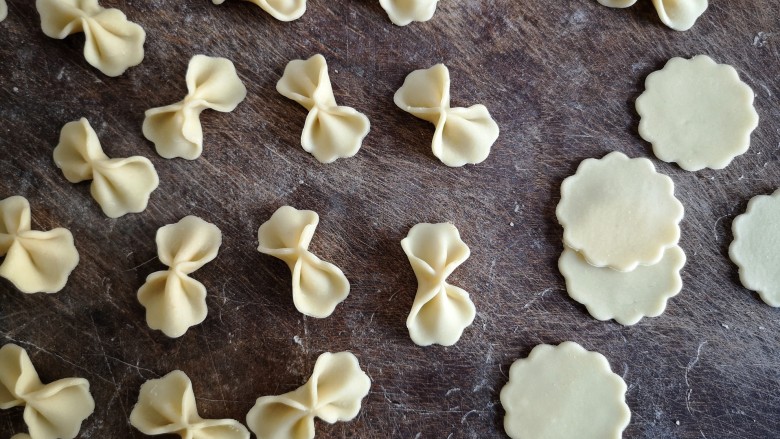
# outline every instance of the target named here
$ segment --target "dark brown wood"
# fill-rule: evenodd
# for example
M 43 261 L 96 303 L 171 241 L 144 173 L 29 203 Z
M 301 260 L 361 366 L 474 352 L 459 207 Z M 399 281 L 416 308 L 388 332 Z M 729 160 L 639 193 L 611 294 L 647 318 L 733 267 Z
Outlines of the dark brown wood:
M 142 382 L 179 368 L 192 377 L 201 414 L 206 418 L 233 417 L 242 421 L 257 397 L 289 391 L 306 381 L 320 352 L 352 350 L 372 379 L 372 389 L 356 421 L 331 425 L 317 421 L 317 438 L 505 438 L 498 396 L 511 363 L 537 344 L 572 340 L 604 354 L 627 383 L 632 417 L 626 438 L 771 438 L 780 436 L 780 314 L 739 285 L 736 268 L 727 258 L 731 222 L 753 195 L 770 193 L 780 185 L 780 65 L 778 0 L 716 0 L 692 31 L 681 33 L 663 27 L 648 0 L 628 10 L 609 10 L 592 1 L 443 0 L 431 22 L 400 28 L 391 24 L 375 0 L 310 0 L 307 13 L 295 23 L 280 23 L 249 2 L 104 0 L 103 5 L 118 7 L 147 30 L 146 59 L 119 78 L 108 78 L 84 62 L 82 35 L 61 41 L 44 37 L 32 0 L 10 0 L 9 18 L 0 25 L 0 199 L 17 193 L 30 199 L 35 228 L 69 227 L 82 257 L 65 290 L 55 295 L 24 295 L 0 279 L 0 343 L 14 342 L 26 348 L 45 382 L 76 375 L 89 379 L 98 409 L 83 425 L 82 438 L 143 438 L 127 421 Z M 683 292 L 671 301 L 665 314 L 630 327 L 595 320 L 567 295 L 556 267 L 562 232 L 554 216 L 560 182 L 584 159 L 616 150 L 651 158 L 650 146 L 639 138 L 633 102 L 642 91 L 644 78 L 671 57 L 703 54 L 735 66 L 756 93 L 761 122 L 749 151 L 724 170 L 691 173 L 654 159 L 659 170 L 671 176 L 686 210 L 681 243 L 688 255 Z M 471 293 L 479 315 L 456 346 L 419 348 L 410 341 L 405 324 L 417 284 L 399 243 L 414 223 L 454 221 L 473 254 L 450 279 Z M 225 239 L 218 257 L 193 275 L 208 287 L 209 318 L 176 341 L 148 328 L 135 294 L 147 275 L 163 267 L 156 258 L 155 231 L 191 213 L 220 227 Z M 503 130 L 487 162 L 454 170 L 443 166 L 430 153 L 432 126 L 395 108 L 391 97 L 409 72 L 441 61 L 451 68 L 453 105 L 486 104 Z M 175 102 L 185 95 L 184 73 L 190 56 L 200 53 L 231 58 L 248 88 L 248 98 L 233 113 L 204 112 L 205 154 L 195 161 L 161 159 L 140 131 L 145 109 Z M 50 158 L 63 124 L 87 116 L 110 156 L 146 155 L 154 162 L 162 181 L 147 211 L 114 220 L 106 218 L 89 194 L 89 184 L 68 184 Z M 322 217 L 311 249 L 344 269 L 353 291 L 329 319 L 305 318 L 292 306 L 289 269 L 280 261 L 256 252 L 256 229 L 281 204 L 316 210 Z M 358 156 L 323 166 L 298 146 L 306 111 L 273 89 L 288 60 L 319 53 L 327 58 L 337 100 L 369 115 L 372 130 Z M 24 430 L 20 409 L 0 411 L 0 437 Z

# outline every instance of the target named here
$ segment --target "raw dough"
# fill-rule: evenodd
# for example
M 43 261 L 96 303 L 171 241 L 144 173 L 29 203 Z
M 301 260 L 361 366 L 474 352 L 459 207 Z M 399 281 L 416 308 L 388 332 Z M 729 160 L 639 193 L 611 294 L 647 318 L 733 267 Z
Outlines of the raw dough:
M 305 107 L 309 112 L 302 132 L 301 143 L 304 150 L 312 154 L 320 163 L 330 163 L 339 158 L 352 157 L 357 153 L 370 129 L 370 122 L 366 116 L 352 108 L 337 105 L 332 89 L 325 58 L 318 54 L 306 60 L 293 60 L 288 63 L 282 77 L 275 86 L 279 93 Z
M 422 346 L 437 344 L 450 347 L 459 340 L 465 328 L 471 325 L 475 317 L 475 307 L 467 291 L 446 282 L 447 277 L 470 256 L 469 247 L 461 240 L 457 227 L 448 223 L 435 224 L 421 223 L 411 228 L 406 238 L 401 241 L 401 245 L 408 258 L 417 278 L 418 288 L 411 311 L 407 319 L 407 324 L 412 342 Z
M 561 198 L 556 210 L 558 221 L 564 228 L 564 244 L 580 252 L 590 264 L 599 267 L 608 267 L 625 272 L 634 270 L 638 265 L 654 265 L 660 261 L 666 249 L 677 244 L 680 236 L 679 222 L 683 219 L 684 208 L 674 195 L 674 184 L 668 176 L 657 173 L 651 161 L 644 158 L 631 159 L 619 152 L 613 152 L 600 159 L 586 159 L 579 165 L 576 174 L 565 179 L 561 186 Z
M 25 293 L 47 292 L 52 293 L 60 291 L 65 285 L 70 274 L 79 263 L 79 254 L 75 248 L 72 233 L 63 227 L 44 232 L 31 230 L 31 217 L 29 202 L 21 196 L 13 196 L 0 201 L 0 256 L 6 256 L 0 267 L 0 275 L 13 283 L 16 288 Z
M 255 4 L 278 20 L 286 22 L 295 20 L 301 17 L 306 12 L 306 0 L 246 0 Z M 213 4 L 219 5 L 225 2 L 225 0 L 212 0 Z
M 733 221 L 732 228 L 734 239 L 729 248 L 730 259 L 739 267 L 739 275 L 741 282 L 745 287 L 758 293 L 764 302 L 773 307 L 780 307 L 780 239 L 780 190 L 776 190 L 771 196 L 765 195 L 760 195 L 751 199 L 744 214 L 740 215 Z
M 398 26 L 404 26 L 409 24 L 414 21 L 419 22 L 424 22 L 430 20 L 433 16 L 436 10 L 437 4 L 439 0 L 379 0 L 380 5 L 387 13 L 391 21 Z
M 282 395 L 260 397 L 247 416 L 247 426 L 260 439 L 313 439 L 315 435 L 314 418 L 316 417 L 332 424 L 338 421 L 350 421 L 356 417 L 361 407 L 361 401 L 370 392 L 371 380 L 360 368 L 357 358 L 349 352 L 331 353 L 326 352 L 320 355 L 315 364 L 312 376 L 304 385 L 294 391 Z
M 619 439 L 630 420 L 631 412 L 625 401 L 626 385 L 621 377 L 613 373 L 606 358 L 599 353 L 587 351 L 575 342 L 564 342 L 558 346 L 538 345 L 531 352 L 528 358 L 515 361 L 509 371 L 509 381 L 503 388 L 500 394 L 501 403 L 505 410 L 504 427 L 508 435 L 514 439 L 572 439 Z
M 5 0 L 0 0 L 0 22 L 2 22 L 7 16 L 8 12 L 8 8 Z
M 438 64 L 428 69 L 416 70 L 407 76 L 402 86 L 394 95 L 395 104 L 403 110 L 421 119 L 433 123 L 436 127 L 432 143 L 433 154 L 448 166 L 455 167 L 483 162 L 489 155 L 491 147 L 498 138 L 499 128 L 484 105 L 477 105 L 467 108 L 450 108 L 450 78 L 448 68 L 442 64 Z
M 674 58 L 667 62 L 664 68 L 649 75 L 645 83 L 646 91 L 636 100 L 636 108 L 641 118 L 638 131 L 642 137 L 652 144 L 654 153 L 659 159 L 668 162 L 677 162 L 684 170 L 695 171 L 705 168 L 723 169 L 737 156 L 746 152 L 750 144 L 750 134 L 758 125 L 758 115 L 753 106 L 754 94 L 751 88 L 739 79 L 737 71 L 732 66 L 716 64 L 709 56 L 699 55 L 690 60 Z
M 115 77 L 124 73 L 128 68 L 140 64 L 145 56 L 143 46 L 146 36 L 145 31 L 138 24 L 128 21 L 124 13 L 117 9 L 107 9 L 100 6 L 96 0 L 36 0 L 36 6 L 41 18 L 42 31 L 51 38 L 63 39 L 72 34 L 81 32 L 85 34 L 84 55 L 88 63 L 95 67 L 108 76 Z
M 215 58 L 197 54 L 190 60 L 186 76 L 188 94 L 182 101 L 168 106 L 153 108 L 146 111 L 143 126 L 143 135 L 154 144 L 159 155 L 167 159 L 179 157 L 189 160 L 197 159 L 202 154 L 203 140 L 202 127 L 199 118 L 201 112 L 207 108 L 222 112 L 231 112 L 246 98 L 246 89 L 239 77 L 232 62 L 224 58 Z
M 177 434 L 184 439 L 249 439 L 250 435 L 247 429 L 239 422 L 233 419 L 205 420 L 199 416 L 191 381 L 185 373 L 179 370 L 175 370 L 161 378 L 146 381 L 141 387 L 138 400 L 130 415 L 130 421 L 131 425 L 146 435 Z
M 305 210 L 298 210 L 290 206 L 282 206 L 273 214 L 269 220 L 260 226 L 258 232 L 259 252 L 273 256 L 286 262 L 292 273 L 292 293 L 295 306 L 303 314 L 318 318 L 330 317 L 337 305 L 347 298 L 350 290 L 349 282 L 341 270 L 336 266 L 320 259 L 308 250 L 309 245 L 320 218 L 316 212 Z
M 12 439 L 31 439 L 31 438 L 28 434 L 22 433 L 18 433 L 20 434 L 15 434 L 15 435 L 10 438 Z
M 89 382 L 82 378 L 67 378 L 43 385 L 26 351 L 15 344 L 6 344 L 0 350 L 0 409 L 8 409 L 14 407 L 24 407 L 23 417 L 31 437 L 38 439 L 72 439 L 77 436 L 83 421 L 94 412 L 94 401 L 89 391 Z
M 691 28 L 699 17 L 705 12 L 708 6 L 708 0 L 653 0 L 654 5 L 662 22 L 669 27 L 678 31 L 685 31 Z M 601 4 L 609 7 L 618 8 L 625 8 L 631 6 L 636 3 L 636 0 L 596 0 Z
M 566 247 L 558 262 L 559 269 L 565 278 L 568 293 L 573 299 L 586 306 L 590 315 L 599 320 L 614 319 L 624 325 L 634 325 L 643 317 L 655 317 L 663 313 L 668 299 L 677 295 L 682 287 L 680 272 L 686 261 L 686 255 L 680 247 L 675 246 L 666 250 L 660 262 L 651 266 L 640 266 L 630 272 L 625 273 L 606 268 L 597 268 L 592 266 L 574 250 Z
M 156 235 L 156 242 L 160 261 L 171 268 L 167 270 L 151 273 L 138 291 L 137 296 L 139 301 L 146 309 L 146 319 L 150 328 L 160 330 L 169 337 L 174 338 L 182 336 L 188 328 L 204 321 L 208 311 L 206 303 L 206 287 L 188 275 L 199 269 L 216 257 L 222 241 L 221 232 L 216 226 L 194 216 L 187 216 L 177 223 L 167 225 L 159 229 Z
M 66 124 L 61 131 L 60 141 L 53 153 L 54 162 L 62 171 L 68 181 L 75 183 L 92 179 L 91 193 L 108 217 L 115 218 L 131 213 L 141 212 L 146 209 L 151 192 L 158 188 L 159 180 L 154 167 L 148 159 L 138 156 L 121 159 L 110 159 L 103 151 L 96 133 L 84 117 L 78 121 Z

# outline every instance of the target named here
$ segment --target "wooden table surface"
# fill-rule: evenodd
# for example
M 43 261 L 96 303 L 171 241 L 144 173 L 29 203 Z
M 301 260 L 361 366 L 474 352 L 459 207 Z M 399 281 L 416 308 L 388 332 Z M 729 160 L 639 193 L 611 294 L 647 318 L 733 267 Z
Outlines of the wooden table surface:
M 291 391 L 307 379 L 320 352 L 352 350 L 373 382 L 357 420 L 330 425 L 317 421 L 317 438 L 504 438 L 499 394 L 511 363 L 539 344 L 571 340 L 604 354 L 626 382 L 632 417 L 625 438 L 775 438 L 780 436 L 780 313 L 743 288 L 727 255 L 732 220 L 754 195 L 770 193 L 780 185 L 780 0 L 714 0 L 692 31 L 679 33 L 662 26 L 649 0 L 626 10 L 611 10 L 591 0 L 443 0 L 431 22 L 394 27 L 376 0 L 310 0 L 307 13 L 294 23 L 280 23 L 249 2 L 104 0 L 103 5 L 118 7 L 147 30 L 145 62 L 118 78 L 108 78 L 83 60 L 83 35 L 57 40 L 44 37 L 32 0 L 9 0 L 9 18 L 0 24 L 0 198 L 18 194 L 30 199 L 35 229 L 66 227 L 72 231 L 82 260 L 60 294 L 24 295 L 0 279 L 0 343 L 14 342 L 27 349 L 44 382 L 75 375 L 88 379 L 98 408 L 82 427 L 83 438 L 141 438 L 127 421 L 142 382 L 179 368 L 192 377 L 201 415 L 207 418 L 231 417 L 242 421 L 257 397 Z M 660 171 L 671 176 L 686 211 L 680 242 L 688 256 L 683 289 L 659 318 L 646 318 L 633 327 L 597 321 L 567 295 L 556 265 L 563 234 L 554 217 L 561 182 L 584 159 L 614 150 L 652 159 Z M 761 120 L 749 150 L 724 170 L 691 173 L 653 158 L 649 145 L 637 136 L 638 117 L 633 106 L 646 76 L 672 57 L 698 54 L 734 65 L 754 91 Z M 405 324 L 417 283 L 399 243 L 414 223 L 454 221 L 473 254 L 451 277 L 452 283 L 469 291 L 477 309 L 477 318 L 454 347 L 418 347 L 411 342 Z M 156 258 L 155 232 L 191 213 L 217 225 L 225 236 L 218 257 L 193 275 L 208 288 L 208 318 L 175 341 L 149 328 L 135 294 L 147 275 L 164 267 Z M 453 105 L 486 104 L 501 127 L 501 135 L 484 164 L 448 169 L 430 154 L 431 125 L 397 109 L 391 97 L 409 72 L 440 62 L 451 67 Z M 140 132 L 145 109 L 179 101 L 186 92 L 183 76 L 190 56 L 201 53 L 232 58 L 249 94 L 233 113 L 204 112 L 204 156 L 194 161 L 161 159 Z M 54 165 L 51 154 L 63 125 L 84 116 L 91 121 L 110 157 L 141 155 L 151 158 L 161 179 L 145 213 L 107 219 L 89 195 L 89 184 L 70 185 Z M 304 318 L 292 305 L 289 270 L 282 262 L 257 252 L 256 230 L 276 208 L 286 204 L 317 211 L 322 216 L 311 250 L 345 270 L 353 290 L 330 318 Z M 373 128 L 357 156 L 323 166 L 298 146 L 306 110 L 275 92 L 275 85 L 288 61 L 320 53 L 327 58 L 337 101 L 368 114 Z M 20 409 L 0 411 L 0 438 L 24 430 Z

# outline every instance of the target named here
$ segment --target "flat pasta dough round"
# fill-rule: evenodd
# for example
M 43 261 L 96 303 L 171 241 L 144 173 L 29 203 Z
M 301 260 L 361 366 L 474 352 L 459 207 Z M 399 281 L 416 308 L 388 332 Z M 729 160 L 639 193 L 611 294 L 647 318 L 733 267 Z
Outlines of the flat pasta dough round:
M 754 93 L 748 85 L 741 81 L 736 70 L 730 66 L 717 63 L 707 56 L 700 55 L 690 59 L 674 58 L 667 62 L 664 68 L 649 75 L 645 83 L 645 90 L 636 102 L 636 108 L 641 118 L 639 129 L 641 137 L 652 144 L 654 154 L 661 160 L 676 163 L 685 170 L 696 171 L 704 168 L 719 169 L 725 168 L 736 157 L 746 152 L 750 144 L 750 135 L 758 125 L 758 115 L 753 107 Z
M 748 204 L 746 212 L 735 219 L 732 225 L 734 239 L 729 248 L 730 259 L 739 267 L 739 274 L 741 282 L 745 287 L 758 293 L 764 302 L 773 307 L 780 307 L 780 248 L 778 244 L 780 240 L 780 189 L 770 196 L 762 195 L 752 198 Z
M 515 361 L 509 370 L 509 381 L 503 388 L 500 394 L 501 403 L 505 410 L 504 427 L 511 439 L 619 439 L 630 420 L 631 412 L 625 401 L 626 385 L 622 378 L 611 371 L 609 363 L 602 354 L 587 351 L 577 343 L 567 341 L 557 346 L 543 344 L 535 347 L 527 358 Z

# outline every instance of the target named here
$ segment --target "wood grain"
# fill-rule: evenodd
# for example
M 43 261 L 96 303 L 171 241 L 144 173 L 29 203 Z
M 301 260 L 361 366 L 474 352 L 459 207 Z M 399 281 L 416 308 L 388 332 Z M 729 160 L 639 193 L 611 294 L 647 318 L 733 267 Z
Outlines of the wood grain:
M 243 419 L 257 397 L 290 391 L 306 380 L 320 352 L 352 350 L 372 379 L 372 390 L 355 422 L 316 426 L 321 438 L 505 438 L 498 395 L 511 363 L 537 344 L 572 340 L 604 354 L 627 383 L 632 419 L 626 438 L 772 439 L 780 434 L 780 314 L 739 285 L 736 269 L 727 258 L 731 222 L 753 195 L 770 193 L 780 185 L 780 48 L 780 0 L 716 0 L 691 32 L 677 33 L 662 26 L 648 0 L 626 10 L 609 10 L 590 0 L 443 0 L 431 22 L 397 28 L 374 0 L 310 0 L 308 13 L 294 23 L 280 23 L 249 2 L 104 0 L 103 5 L 118 7 L 147 30 L 146 59 L 119 78 L 107 78 L 83 60 L 83 35 L 59 41 L 44 36 L 32 1 L 9 0 L 9 18 L 0 25 L 0 199 L 17 193 L 31 200 L 35 228 L 68 227 L 83 258 L 63 291 L 54 295 L 24 295 L 0 281 L 0 340 L 25 346 L 45 381 L 76 375 L 89 379 L 98 409 L 84 424 L 81 438 L 142 437 L 127 421 L 142 382 L 180 368 L 192 378 L 202 416 Z M 633 102 L 642 91 L 644 78 L 674 56 L 703 54 L 735 66 L 754 91 L 761 120 L 749 151 L 724 170 L 691 173 L 654 159 L 659 170 L 671 176 L 686 210 L 681 243 L 688 255 L 683 292 L 671 301 L 665 314 L 630 327 L 595 320 L 567 295 L 556 267 L 562 232 L 554 217 L 560 183 L 584 159 L 616 150 L 652 158 L 649 146 L 639 138 Z M 454 221 L 473 254 L 449 279 L 471 293 L 479 315 L 456 346 L 420 348 L 411 342 L 404 324 L 417 286 L 399 243 L 413 224 Z M 225 237 L 219 257 L 194 274 L 208 289 L 209 318 L 176 341 L 148 328 L 134 294 L 147 275 L 163 267 L 156 259 L 155 231 L 192 213 L 218 225 Z M 503 131 L 486 163 L 458 169 L 445 168 L 430 153 L 432 126 L 395 108 L 391 97 L 407 73 L 441 61 L 451 67 L 453 105 L 486 104 Z M 183 77 L 189 57 L 201 53 L 233 59 L 250 95 L 233 113 L 204 112 L 205 154 L 195 162 L 161 159 L 140 132 L 144 110 L 181 100 L 186 90 Z M 91 120 L 109 156 L 145 155 L 153 161 L 162 181 L 145 212 L 113 220 L 105 217 L 90 196 L 88 184 L 70 185 L 52 163 L 51 153 L 62 125 L 83 116 Z M 280 261 L 256 252 L 256 229 L 283 204 L 315 210 L 322 216 L 311 250 L 342 267 L 352 283 L 352 294 L 328 319 L 303 318 L 292 305 L 289 269 Z M 368 114 L 373 128 L 358 156 L 323 166 L 298 146 L 306 111 L 273 90 L 287 62 L 319 53 L 327 58 L 337 100 Z M 0 437 L 23 431 L 20 409 L 0 411 Z

